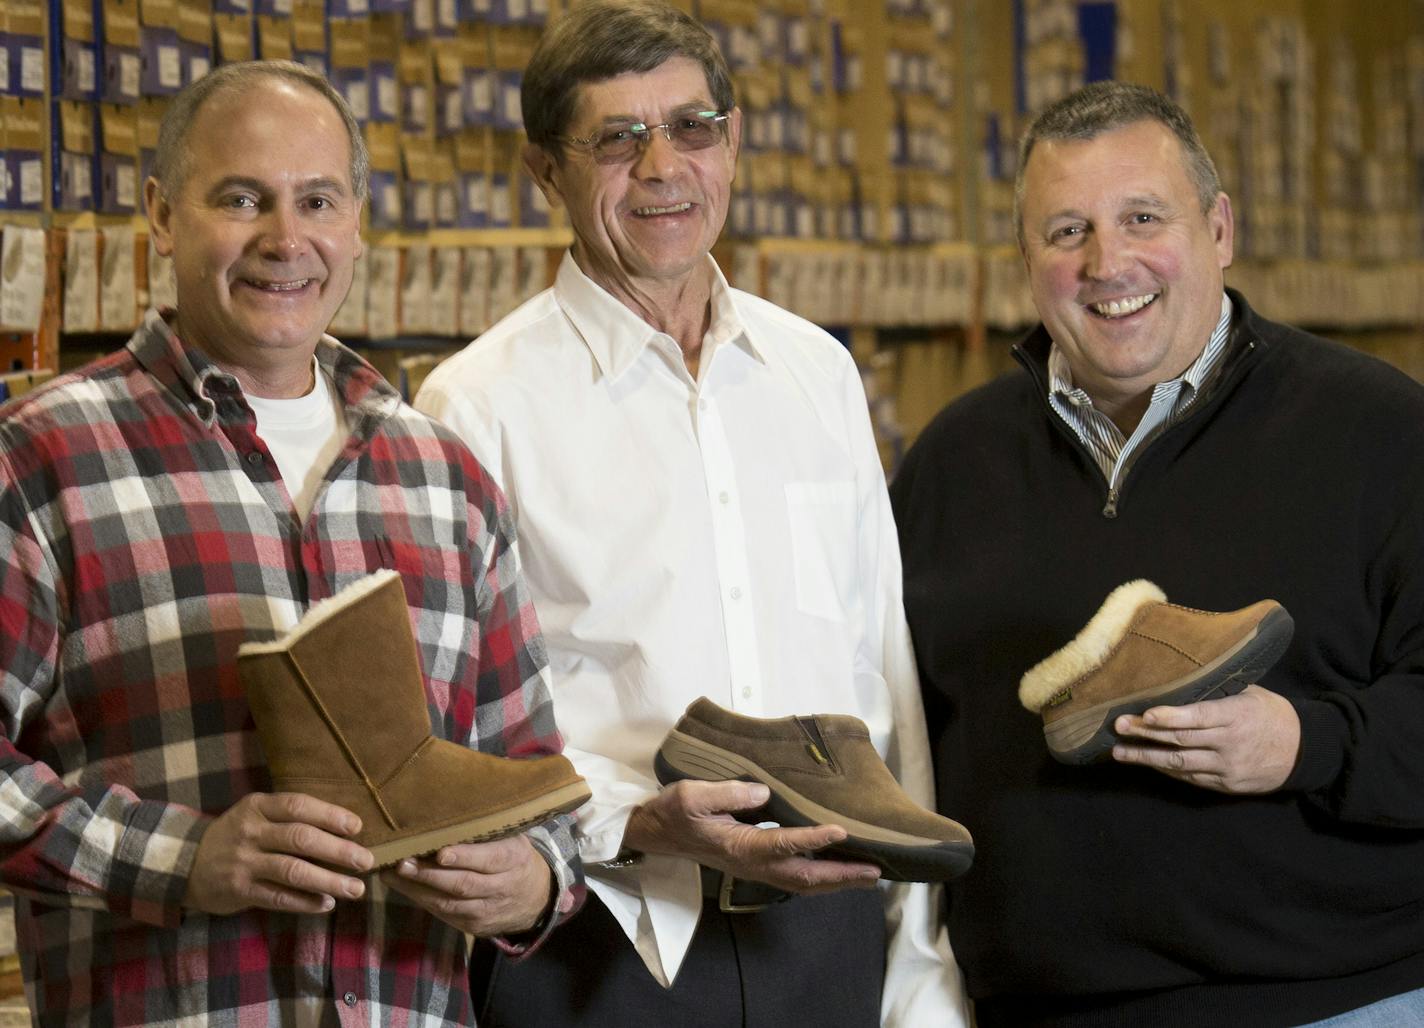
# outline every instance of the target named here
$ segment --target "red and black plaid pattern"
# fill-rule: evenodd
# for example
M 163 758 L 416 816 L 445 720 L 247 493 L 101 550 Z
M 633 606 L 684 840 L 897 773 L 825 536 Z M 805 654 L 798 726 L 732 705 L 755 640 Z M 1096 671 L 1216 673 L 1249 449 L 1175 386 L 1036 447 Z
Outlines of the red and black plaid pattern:
M 469 452 L 444 429 L 406 406 L 370 366 L 331 339 L 317 353 L 344 399 L 351 436 L 302 525 L 235 380 L 175 338 L 159 314 L 152 312 L 126 348 L 11 404 L 0 418 L 0 881 L 18 893 L 17 923 L 31 1008 L 40 1020 L 126 1024 L 194 1018 L 247 1025 L 333 1019 L 362 1024 L 473 1024 L 463 935 L 376 884 L 364 902 L 341 902 L 330 916 L 306 917 L 260 912 L 214 918 L 179 908 L 193 854 L 208 821 L 248 793 L 272 788 L 235 668 L 238 646 L 285 633 L 310 605 L 374 570 L 393 567 L 404 579 L 437 732 L 486 752 L 522 757 L 561 749 L 547 690 L 545 652 L 513 546 L 513 523 L 503 497 Z M 530 834 L 556 873 L 564 915 L 576 910 L 584 891 L 569 819 L 560 817 Z

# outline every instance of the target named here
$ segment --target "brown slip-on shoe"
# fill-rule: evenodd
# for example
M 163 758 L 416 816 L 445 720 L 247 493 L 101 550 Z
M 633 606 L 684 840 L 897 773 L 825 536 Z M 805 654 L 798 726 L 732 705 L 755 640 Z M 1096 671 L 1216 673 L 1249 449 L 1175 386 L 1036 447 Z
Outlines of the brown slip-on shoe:
M 293 630 L 274 642 L 243 644 L 237 664 L 276 789 L 308 794 L 350 810 L 361 818 L 362 828 L 354 841 L 373 851 L 377 869 L 455 843 L 501 839 L 581 805 L 591 792 L 563 755 L 509 760 L 434 737 L 404 589 L 396 571 L 382 571 L 363 578 L 311 608 Z
M 772 820 L 789 827 L 835 824 L 847 830 L 847 839 L 817 854 L 878 865 L 885 879 L 896 881 L 943 881 L 967 871 L 975 852 L 969 832 L 957 822 L 925 810 L 908 797 L 875 750 L 864 722 L 847 715 L 820 715 L 765 719 L 742 716 L 726 710 L 704 697 L 694 701 L 669 733 L 655 757 L 655 774 L 663 785 L 682 779 L 762 782 L 771 789 L 770 802 L 749 817 L 753 821 Z
M 1147 580 L 1138 580 L 1119 586 L 1072 641 L 1028 671 L 1021 680 L 1019 698 L 1026 709 L 1043 717 L 1045 739 L 1053 757 L 1063 763 L 1084 764 L 1107 758 L 1117 737 L 1111 726 L 1118 715 L 1139 714 L 1154 706 L 1183 705 L 1236 694 L 1271 668 L 1287 648 L 1293 633 L 1293 620 L 1282 605 L 1268 598 L 1234 612 L 1220 613 L 1196 610 L 1167 603 L 1163 590 Z

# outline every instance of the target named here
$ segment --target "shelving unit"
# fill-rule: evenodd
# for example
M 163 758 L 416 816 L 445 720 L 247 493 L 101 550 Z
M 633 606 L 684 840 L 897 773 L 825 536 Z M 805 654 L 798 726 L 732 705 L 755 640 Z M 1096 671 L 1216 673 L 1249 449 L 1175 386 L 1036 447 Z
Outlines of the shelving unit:
M 716 34 L 729 58 L 744 116 L 744 143 L 727 231 L 716 252 L 733 281 L 840 332 L 879 381 L 934 406 L 972 379 L 904 370 L 913 345 L 972 351 L 1035 320 L 1010 222 L 1016 139 L 1034 109 L 1101 73 L 1149 83 L 1172 93 L 1192 112 L 1217 160 L 1239 217 L 1238 262 L 1229 274 L 1267 314 L 1323 330 L 1421 332 L 1424 309 L 1424 1 L 1381 0 L 1363 20 L 1319 0 L 1264 0 L 1250 5 L 1149 0 L 682 0 Z M 374 160 L 366 256 L 332 331 L 366 350 L 392 380 L 469 339 L 550 280 L 570 233 L 520 169 L 519 74 L 544 27 L 568 0 L 6 0 L 0 21 L 8 56 L 8 81 L 0 82 L 0 147 L 7 159 L 0 208 L 8 254 L 0 281 L 0 311 L 27 311 L 22 323 L 0 324 L 0 368 L 66 367 L 122 340 L 149 303 L 172 302 L 165 264 L 149 251 L 137 196 L 168 95 L 215 63 L 257 56 L 298 58 L 326 70 L 362 118 Z M 23 231 L 43 274 L 14 283 Z M 971 366 L 957 355 L 925 366 Z

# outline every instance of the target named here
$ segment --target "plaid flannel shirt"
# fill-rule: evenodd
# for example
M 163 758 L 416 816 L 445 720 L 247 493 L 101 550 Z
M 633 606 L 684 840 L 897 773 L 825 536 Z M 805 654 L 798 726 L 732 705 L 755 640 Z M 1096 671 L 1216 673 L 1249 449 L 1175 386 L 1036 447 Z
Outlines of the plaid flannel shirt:
M 492 480 L 452 434 L 406 405 L 369 365 L 334 340 L 324 337 L 317 354 L 344 400 L 351 434 L 303 525 L 234 379 L 180 343 L 154 311 L 125 348 L 10 405 L 0 419 L 0 880 L 18 894 L 17 925 L 30 1009 L 46 1023 L 314 1023 L 430 1025 L 473 1024 L 465 936 L 374 881 L 363 901 L 341 901 L 328 916 L 303 916 L 252 910 L 222 918 L 180 908 L 191 863 L 205 826 L 244 795 L 272 788 L 235 666 L 240 643 L 274 638 L 292 627 L 309 605 L 376 569 L 395 568 L 405 583 L 436 732 L 482 751 L 517 757 L 559 751 L 542 640 L 519 572 L 510 513 Z M 584 890 L 569 817 L 533 829 L 530 839 L 554 870 L 559 900 L 547 930 L 581 904 Z

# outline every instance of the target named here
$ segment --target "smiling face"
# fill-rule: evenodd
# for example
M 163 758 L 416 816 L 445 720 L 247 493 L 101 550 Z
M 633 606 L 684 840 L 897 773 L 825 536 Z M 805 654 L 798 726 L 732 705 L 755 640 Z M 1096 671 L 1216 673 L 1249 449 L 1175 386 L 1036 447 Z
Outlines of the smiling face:
M 726 138 L 708 149 L 679 152 L 659 129 L 635 158 L 620 164 L 599 164 L 584 150 L 566 146 L 560 161 L 536 146 L 525 151 L 528 167 L 551 202 L 565 206 L 575 238 L 574 254 L 584 272 L 616 295 L 660 296 L 679 289 L 695 274 L 705 274 L 705 257 L 725 224 L 740 132 L 740 112 L 734 110 L 726 123 Z M 688 58 L 674 57 L 648 73 L 629 73 L 583 86 L 566 136 L 591 139 L 611 124 L 637 122 L 652 126 L 673 121 L 677 114 L 713 108 L 706 77 L 700 65 Z
M 349 143 L 342 120 L 329 101 L 311 89 L 287 80 L 266 78 L 251 86 L 217 93 L 200 108 L 188 136 L 188 171 L 176 195 L 165 197 L 155 179 L 144 185 L 154 249 L 173 259 L 178 305 L 176 330 L 182 339 L 230 370 L 247 371 L 269 380 L 282 377 L 284 369 L 307 369 L 317 342 L 350 288 L 354 261 L 360 253 L 360 203 L 351 185 Z
M 1233 225 L 1229 199 L 1222 193 L 1206 214 L 1185 166 L 1182 146 L 1168 128 L 1153 120 L 1144 119 L 1085 140 L 1046 140 L 1033 147 L 1024 174 L 1024 254 L 1036 307 L 1051 337 L 1068 358 L 1075 380 L 1107 414 L 1142 401 L 1155 384 L 1180 375 L 1201 354 L 1220 315 L 1223 275 L 1232 258 Z

